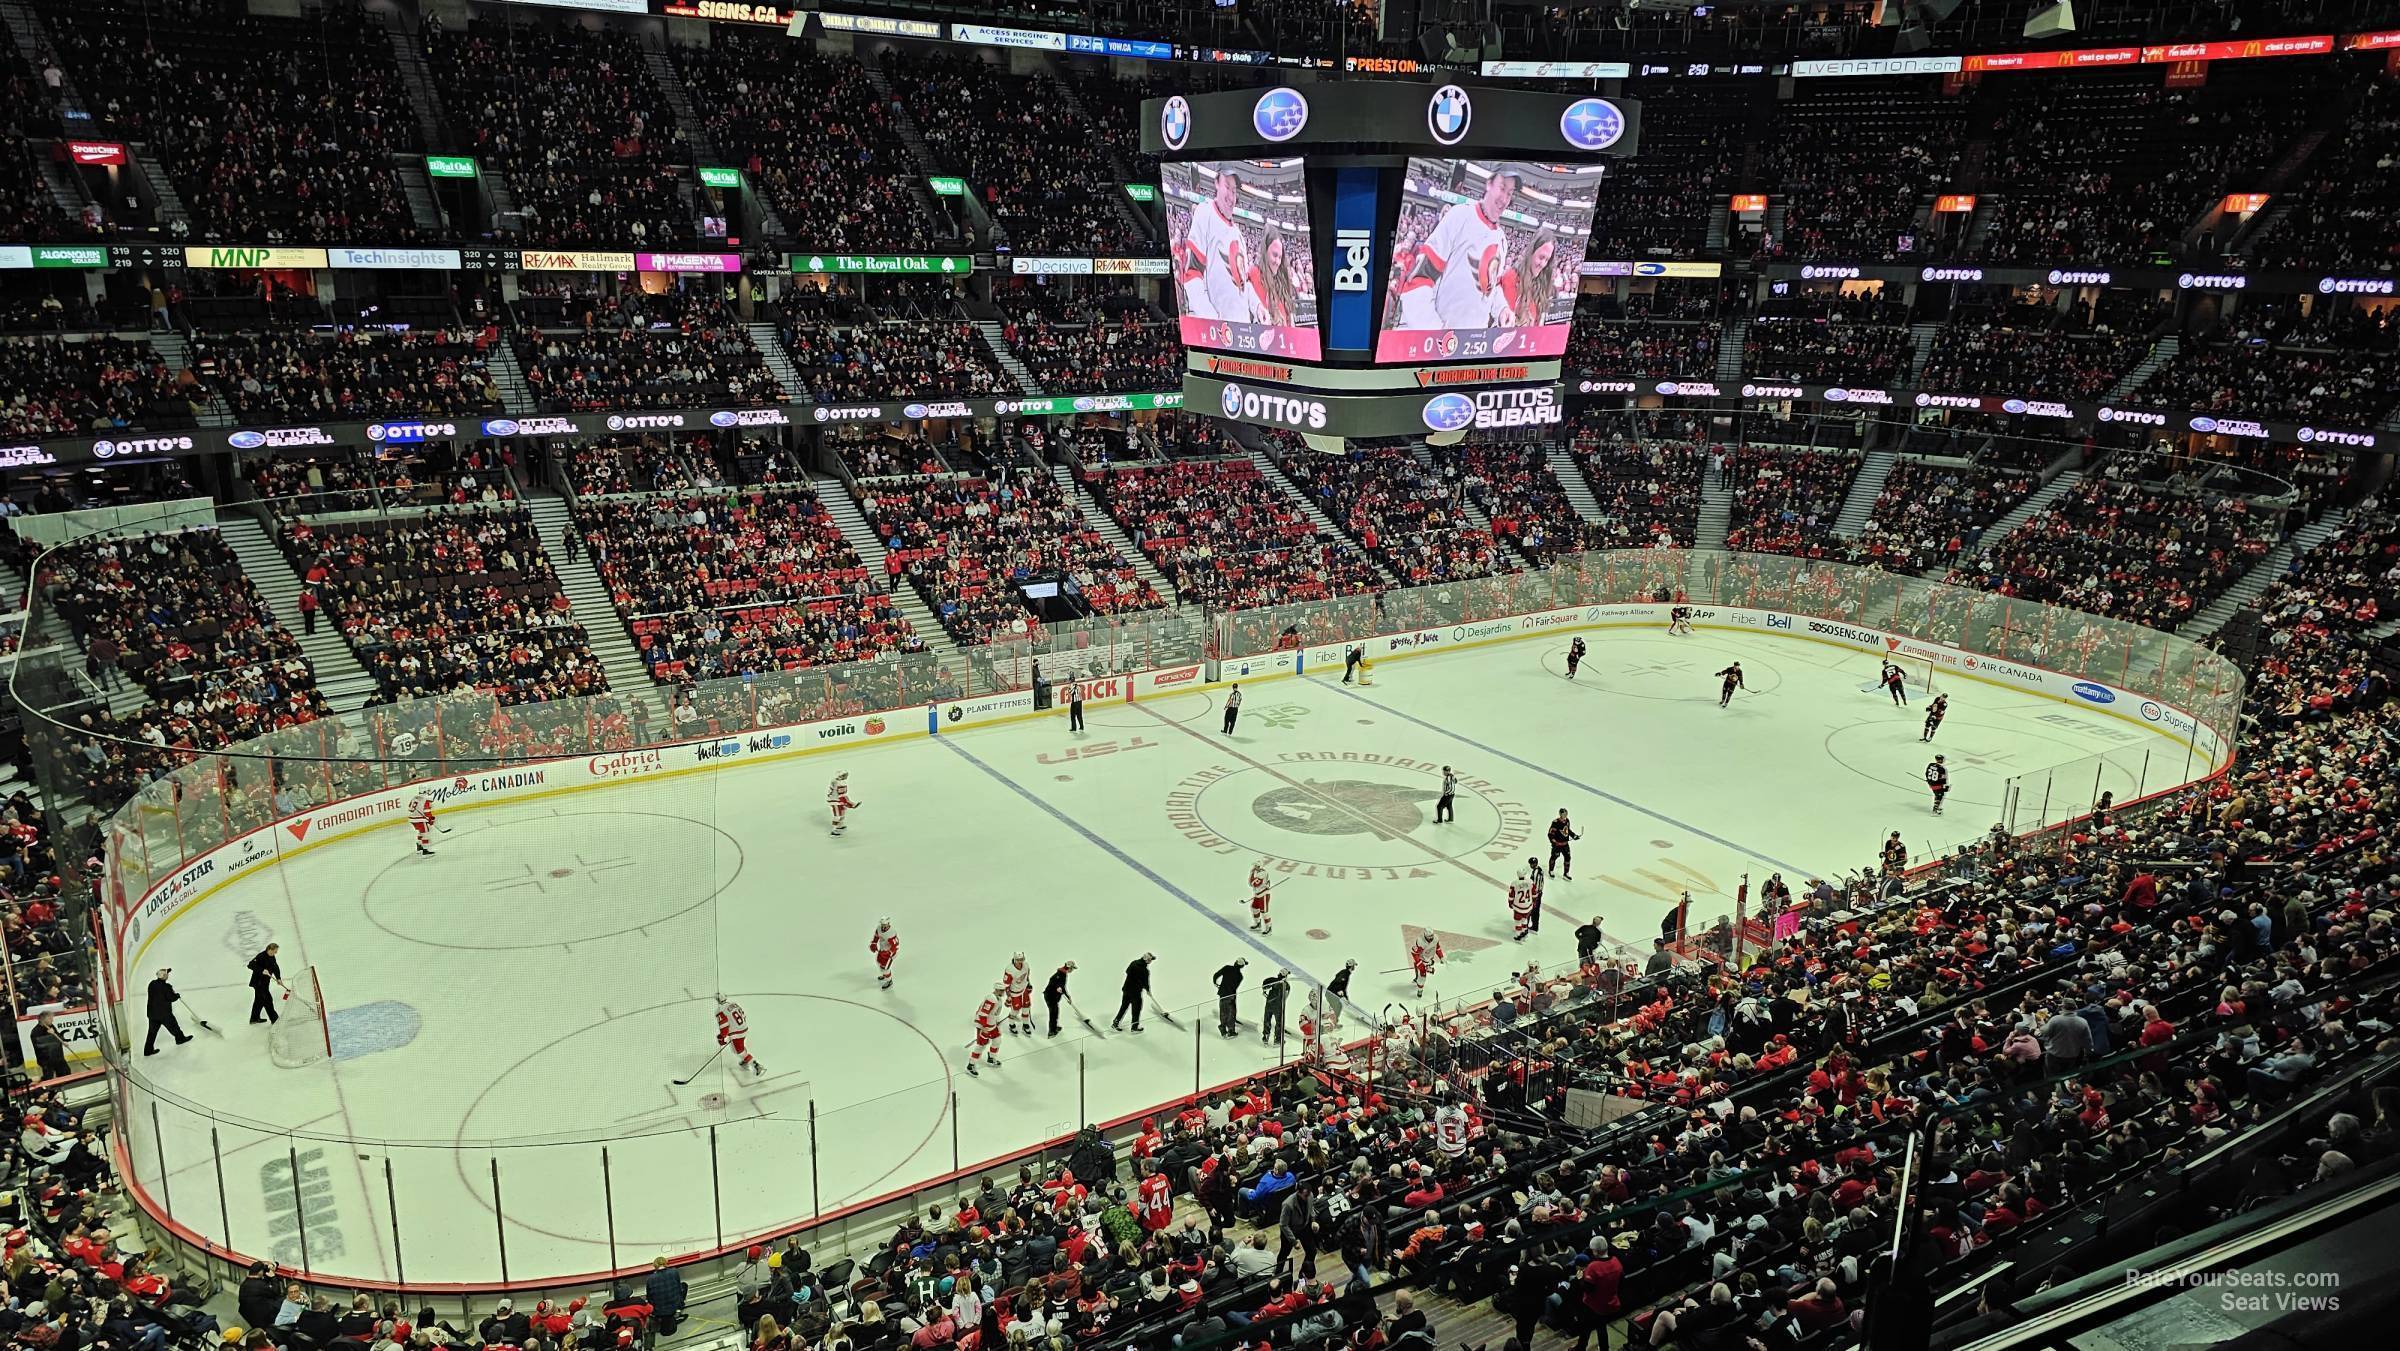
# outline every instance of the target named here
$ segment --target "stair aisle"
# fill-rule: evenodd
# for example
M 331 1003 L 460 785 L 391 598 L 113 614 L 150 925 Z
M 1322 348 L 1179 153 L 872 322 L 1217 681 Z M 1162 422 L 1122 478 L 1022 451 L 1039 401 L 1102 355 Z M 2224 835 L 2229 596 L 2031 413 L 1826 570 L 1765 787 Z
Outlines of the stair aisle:
M 1051 476 L 1069 498 L 1092 523 L 1100 535 L 1123 556 L 1131 560 L 1136 574 L 1172 603 L 1181 605 L 1180 594 L 1172 583 L 1133 542 L 1129 535 L 1077 478 L 1069 465 L 1055 464 L 1050 467 Z
M 646 701 L 650 727 L 668 727 L 658 690 L 587 551 L 579 551 L 570 563 L 564 537 L 572 522 L 572 509 L 565 499 L 546 487 L 532 490 L 524 498 L 538 537 L 570 603 L 573 619 L 583 626 L 591 650 L 601 661 L 612 691 L 631 700 Z
M 1460 491 L 1457 504 L 1461 513 L 1470 524 L 1491 539 L 1500 557 L 1507 565 L 1505 570 L 1520 570 L 1531 566 L 1531 560 L 1511 541 L 1500 538 L 1486 512 L 1466 492 Z M 1441 477 L 1431 446 L 1420 442 L 1409 447 L 1411 455 L 1437 482 Z
M 1601 522 L 1605 519 L 1589 483 L 1577 461 L 1564 445 L 1553 443 L 1546 446 L 1546 456 L 1550 469 L 1562 488 L 1566 497 L 1580 517 L 1588 521 Z
M 1979 541 L 2000 541 L 2074 489 L 2084 479 L 2083 471 L 2071 469 L 2063 472 L 2030 495 L 1980 534 Z
M 230 510 L 219 513 L 218 531 L 268 606 L 275 619 L 296 638 L 313 669 L 316 686 L 334 712 L 348 712 L 364 706 L 379 687 L 328 615 L 321 615 L 314 635 L 305 632 L 298 600 L 302 585 L 299 575 L 260 522 L 246 511 Z
M 2154 372 L 2167 363 L 2180 350 L 2180 337 L 2169 335 L 2158 340 L 2142 360 L 2103 396 L 2104 403 L 2128 399 Z
M 2272 584 L 2286 576 L 2294 562 L 2339 533 L 2349 517 L 2346 509 L 2335 509 L 2313 522 L 2306 524 L 2263 556 L 2255 566 L 2176 629 L 2178 636 L 2197 641 L 2216 633 L 2239 610 L 2254 603 Z
M 1015 354 L 1006 340 L 1003 325 L 995 320 L 974 320 L 975 327 L 1000 366 L 1016 383 L 1020 392 L 1030 396 L 1046 393 L 1030 371 Z
M 505 337 L 489 349 L 486 357 L 489 371 L 500 394 L 503 407 L 512 417 L 521 418 L 537 414 L 539 410 L 524 376 L 513 341 Z
M 835 476 L 811 472 L 811 484 L 835 524 L 855 550 L 879 587 L 887 587 L 894 607 L 954 677 L 965 671 L 964 651 L 941 624 L 938 615 L 905 577 L 893 577 L 889 571 L 888 552 L 866 521 L 847 483 Z M 874 480 L 863 482 L 861 490 L 872 494 Z
M 1897 455 L 1891 448 L 1868 451 L 1833 526 L 1835 534 L 1843 539 L 1855 539 L 1864 531 L 1870 519 L 1873 507 L 1897 462 Z
M 1746 350 L 1747 317 L 1735 317 L 1724 322 L 1720 329 L 1719 346 L 1717 350 L 1715 377 L 1720 384 L 1738 384 L 1741 378 Z
M 806 403 L 813 401 L 813 396 L 791 360 L 776 323 L 755 321 L 745 325 L 747 333 L 771 372 L 783 387 L 785 400 L 793 402 Z

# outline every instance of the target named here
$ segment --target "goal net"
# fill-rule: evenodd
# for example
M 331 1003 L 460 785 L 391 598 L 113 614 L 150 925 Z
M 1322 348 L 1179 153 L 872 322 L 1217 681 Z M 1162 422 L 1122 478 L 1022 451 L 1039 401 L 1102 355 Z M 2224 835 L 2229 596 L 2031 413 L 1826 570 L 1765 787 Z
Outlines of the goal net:
M 270 1031 L 269 1041 L 272 1059 L 279 1067 L 298 1068 L 331 1060 L 329 1028 L 323 1012 L 324 1005 L 316 971 L 314 966 L 302 969 L 289 984 L 278 1005 L 279 1018 Z
M 1866 680 L 1860 687 L 1863 692 L 1878 692 L 1883 689 L 1882 670 L 1886 665 L 1897 668 L 1901 673 L 1906 691 L 1912 695 L 1930 694 L 1933 687 L 1933 665 L 1928 659 L 1895 654 L 1880 659 L 1870 671 Z

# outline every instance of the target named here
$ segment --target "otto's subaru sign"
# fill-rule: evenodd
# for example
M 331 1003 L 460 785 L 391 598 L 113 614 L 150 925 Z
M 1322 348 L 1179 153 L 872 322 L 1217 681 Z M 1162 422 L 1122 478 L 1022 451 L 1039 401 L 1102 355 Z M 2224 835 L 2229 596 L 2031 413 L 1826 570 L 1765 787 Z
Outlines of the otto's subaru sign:
M 2078 681 L 2071 686 L 2072 692 L 2078 697 L 2089 702 L 2104 705 L 2112 703 L 2117 699 L 2115 693 L 2107 687 L 2086 681 Z
M 1616 143 L 1624 134 L 1626 126 L 1622 111 L 1606 99 L 1584 98 L 1570 105 L 1561 115 L 1560 126 L 1561 135 L 1570 147 L 1583 151 L 1600 151 Z
M 1253 108 L 1254 129 L 1261 138 L 1270 142 L 1288 141 L 1304 129 L 1309 115 L 1309 106 L 1305 97 L 1297 90 L 1287 87 L 1277 87 L 1268 90 L 1259 97 Z
M 229 445 L 237 449 L 249 449 L 264 446 L 266 438 L 263 433 L 252 430 L 243 430 L 232 433 L 228 438 Z M 109 452 L 99 451 L 104 455 Z
M 1472 398 L 1462 393 L 1451 392 L 1438 395 L 1427 401 L 1422 411 L 1422 420 L 1428 429 L 1438 432 L 1449 432 L 1462 430 L 1472 425 L 1476 417 L 1476 407 Z

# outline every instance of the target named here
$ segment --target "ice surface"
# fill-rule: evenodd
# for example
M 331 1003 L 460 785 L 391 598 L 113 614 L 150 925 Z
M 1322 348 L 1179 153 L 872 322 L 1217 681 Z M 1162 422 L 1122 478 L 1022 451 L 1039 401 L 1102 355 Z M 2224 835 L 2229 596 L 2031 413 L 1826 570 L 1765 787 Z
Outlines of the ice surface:
M 2140 722 L 2023 691 L 1936 674 L 1953 705 L 1935 748 L 1918 743 L 1922 709 L 1862 691 L 1873 657 L 1764 635 L 1597 633 L 1577 680 L 1563 679 L 1563 636 L 1379 664 L 1368 690 L 1324 676 L 1250 683 L 1237 735 L 1220 737 L 1221 690 L 1087 708 L 1088 731 L 1070 736 L 1064 712 L 1013 725 L 449 813 L 436 858 L 415 858 L 398 823 L 252 872 L 159 935 L 147 961 L 176 966 L 187 998 L 224 1031 L 141 1062 L 157 1094 L 132 1089 L 137 1176 L 178 1222 L 231 1248 L 338 1275 L 416 1283 L 499 1279 L 529 1280 L 635 1264 L 784 1226 L 1269 1066 L 1298 1047 L 1261 1045 L 1255 986 L 1279 964 L 1295 971 L 1294 1026 L 1311 984 L 1356 957 L 1352 1019 L 1415 999 L 1402 966 L 1404 925 L 1453 936 L 1426 1000 L 1486 996 L 1529 960 L 1568 965 L 1582 917 L 1642 949 L 1682 889 L 1698 925 L 1730 912 L 1736 886 L 1862 869 L 1895 827 L 1918 855 L 1981 836 L 1998 818 L 2008 778 L 2063 765 L 2050 817 L 2104 789 L 2124 798 L 2189 777 L 2185 749 Z M 336 1052 L 331 1065 L 277 1070 L 244 1012 L 241 964 L 268 937 L 321 974 Z M 962 1072 L 972 1011 L 1019 949 L 1040 983 L 1071 958 L 1075 999 L 1104 1034 L 1003 1039 L 1001 1068 Z M 1574 880 L 1549 883 L 1542 931 L 1512 944 L 1503 888 L 1563 806 L 1580 832 Z M 738 1076 L 724 1057 L 678 1089 L 713 1048 L 712 994 L 721 988 L 745 1004 L 765 1077 Z M 1146 950 L 1177 1026 L 1152 1013 L 1142 1034 L 1107 1032 L 1125 963 Z M 1216 1035 L 1210 973 L 1246 956 L 1239 1037 Z M 1278 877 L 1271 936 L 1248 931 L 1246 875 L 1262 855 Z M 866 940 L 885 914 L 903 936 L 895 989 L 878 990 Z M 844 838 L 827 835 L 822 790 L 838 767 L 862 804 Z M 1955 786 L 1947 816 L 1930 816 L 1921 772 L 1933 749 L 1948 755 Z M 1739 658 L 1753 687 L 1720 710 L 1712 672 Z M 1431 821 L 1443 764 L 1462 778 L 1455 824 Z

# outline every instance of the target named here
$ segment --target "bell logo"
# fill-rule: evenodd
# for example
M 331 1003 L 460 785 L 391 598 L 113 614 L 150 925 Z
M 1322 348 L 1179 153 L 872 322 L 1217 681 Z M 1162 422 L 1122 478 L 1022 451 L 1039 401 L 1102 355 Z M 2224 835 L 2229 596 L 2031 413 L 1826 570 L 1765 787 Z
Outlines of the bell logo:
M 1341 229 L 1334 233 L 1334 255 L 1335 271 L 1332 284 L 1334 290 L 1362 292 L 1369 289 L 1371 278 L 1372 245 L 1370 231 L 1359 229 Z

